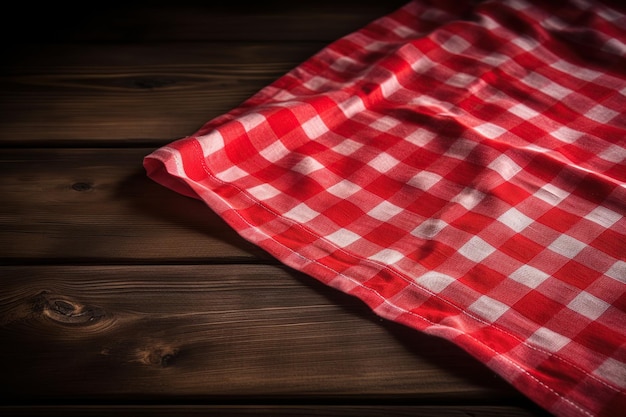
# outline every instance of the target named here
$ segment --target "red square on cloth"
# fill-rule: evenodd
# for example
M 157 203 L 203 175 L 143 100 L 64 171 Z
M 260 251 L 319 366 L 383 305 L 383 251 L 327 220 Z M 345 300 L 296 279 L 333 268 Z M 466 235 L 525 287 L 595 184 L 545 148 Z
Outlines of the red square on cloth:
M 619 416 L 626 411 L 626 50 L 626 13 L 608 2 L 581 0 L 550 2 L 527 0 L 436 2 L 416 0 L 334 42 L 226 114 L 207 122 L 195 133 L 151 152 L 143 161 L 148 176 L 165 186 L 203 201 L 243 236 L 285 263 L 337 289 L 360 298 L 378 315 L 457 344 L 544 408 L 559 416 Z

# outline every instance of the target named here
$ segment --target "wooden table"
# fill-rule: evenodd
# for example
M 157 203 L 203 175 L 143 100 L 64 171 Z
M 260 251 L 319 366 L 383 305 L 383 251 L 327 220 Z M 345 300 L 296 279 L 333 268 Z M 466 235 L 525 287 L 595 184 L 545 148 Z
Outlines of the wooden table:
M 2 16 L 2 63 L 0 71 L 0 324 L 2 376 L 0 415 L 179 415 L 288 415 L 543 416 L 547 415 L 481 364 L 454 345 L 378 318 L 363 303 L 281 265 L 260 249 L 243 240 L 203 204 L 170 191 L 146 178 L 141 159 L 155 148 L 192 133 L 206 121 L 231 109 L 333 40 L 402 5 L 404 1 L 315 1 L 305 2 L 270 1 L 257 4 L 176 1 L 133 3 L 120 8 L 106 3 L 32 5 L 24 2 Z

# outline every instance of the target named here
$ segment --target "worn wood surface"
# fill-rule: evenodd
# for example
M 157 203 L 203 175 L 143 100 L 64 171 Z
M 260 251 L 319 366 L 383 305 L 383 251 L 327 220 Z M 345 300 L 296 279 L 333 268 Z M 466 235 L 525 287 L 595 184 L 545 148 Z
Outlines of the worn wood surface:
M 363 303 L 283 266 L 260 249 L 241 238 L 201 202 L 173 193 L 146 178 L 141 159 L 157 147 L 192 133 L 208 120 L 227 111 L 333 40 L 402 5 L 402 1 L 287 2 L 275 0 L 252 5 L 192 1 L 111 3 L 49 3 L 35 8 L 23 3 L 2 15 L 0 95 L 0 356 L 3 360 L 0 394 L 0 415 L 141 415 L 480 416 L 543 416 L 547 415 L 481 364 L 454 345 L 378 318 Z

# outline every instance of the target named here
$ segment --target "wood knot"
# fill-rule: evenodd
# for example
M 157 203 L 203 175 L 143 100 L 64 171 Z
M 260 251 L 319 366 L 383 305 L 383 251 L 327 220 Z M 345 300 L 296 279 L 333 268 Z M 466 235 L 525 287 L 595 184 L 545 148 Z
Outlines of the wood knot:
M 90 305 L 85 305 L 69 299 L 62 297 L 55 296 L 47 292 L 41 292 L 35 299 L 33 305 L 33 310 L 58 323 L 66 325 L 80 325 L 78 326 L 92 325 L 99 322 L 106 317 L 105 311 L 101 307 Z
M 153 346 L 149 346 L 136 349 L 136 356 L 139 362 L 146 365 L 165 367 L 171 366 L 175 360 L 179 352 L 178 348 L 176 348 L 167 344 L 156 342 Z
M 81 192 L 89 191 L 93 188 L 92 185 L 86 182 L 75 182 L 77 183 L 72 184 L 71 188 L 76 191 Z

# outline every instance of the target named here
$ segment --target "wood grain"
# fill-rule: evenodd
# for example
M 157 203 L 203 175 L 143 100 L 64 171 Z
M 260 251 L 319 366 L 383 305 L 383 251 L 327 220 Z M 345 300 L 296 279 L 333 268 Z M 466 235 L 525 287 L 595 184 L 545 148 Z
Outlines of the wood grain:
M 12 358 L 3 365 L 3 381 L 10 381 L 0 395 L 12 403 L 58 401 L 175 401 L 243 399 L 325 401 L 335 399 L 393 400 L 462 402 L 493 400 L 529 405 L 501 379 L 452 344 L 380 319 L 359 301 L 287 268 L 268 265 L 167 265 L 161 266 L 70 266 L 0 267 L 4 290 L 0 294 L 0 357 Z
M 32 41 L 41 42 L 129 42 L 218 40 L 295 41 L 317 40 L 332 41 L 405 4 L 408 0 L 388 0 L 384 1 L 366 0 L 317 0 L 313 2 L 287 2 L 283 0 L 271 0 L 255 3 L 230 3 L 198 0 L 117 2 L 96 0 L 83 5 L 70 2 L 43 3 L 33 7 L 25 3 L 16 3 L 0 17 L 2 33 L 15 42 L 24 43 Z M 15 22 L 24 22 L 23 26 L 16 27 Z
M 449 405 L 429 406 L 407 405 L 327 405 L 323 404 L 311 405 L 281 405 L 251 404 L 253 405 L 213 406 L 183 405 L 169 406 L 107 406 L 115 416 L 200 416 L 214 415 L 223 416 L 291 416 L 313 417 L 317 416 L 360 417 L 467 417 L 494 417 L 498 416 L 515 417 L 527 417 L 545 415 L 541 412 L 533 409 L 529 410 L 519 407 L 511 406 Z M 53 406 L 51 407 L 6 407 L 6 411 L 12 416 L 75 416 L 86 417 L 103 415 L 103 406 Z
M 142 166 L 142 158 L 152 150 L 148 148 L 63 149 L 0 149 L 0 221 L 0 258 L 7 262 L 114 262 L 133 263 L 228 262 L 273 261 L 264 251 L 242 239 L 220 218 L 200 201 L 179 195 L 155 183 L 147 177 Z
M 0 45 L 3 60 L 0 70 L 0 145 L 23 146 L 74 145 L 81 142 L 95 145 L 163 143 L 193 133 L 207 121 L 231 109 L 332 41 L 397 8 L 406 2 L 355 2 L 339 3 L 325 0 L 314 4 L 272 1 L 239 9 L 213 2 L 131 2 L 122 6 L 103 2 L 85 9 L 56 3 L 51 7 L 20 9 L 4 17 L 28 19 L 30 29 L 17 36 L 8 33 L 6 38 L 13 41 Z
M 0 389 L 0 416 L 77 416 L 298 415 L 309 416 L 548 416 L 496 375 L 453 344 L 376 317 L 362 302 L 283 266 L 259 248 L 242 239 L 202 202 L 176 194 L 146 178 L 142 158 L 159 146 L 192 133 L 209 120 L 228 111 L 331 42 L 402 5 L 406 2 L 363 0 L 300 2 L 278 0 L 249 4 L 186 0 L 115 2 L 14 3 L 0 15 L 0 273 L 0 357 L 4 359 Z
M 207 121 L 232 109 L 324 46 L 320 43 L 275 44 L 241 43 L 176 43 L 113 45 L 26 45 L 0 71 L 0 145 L 9 146 L 100 146 L 161 144 L 193 133 Z

